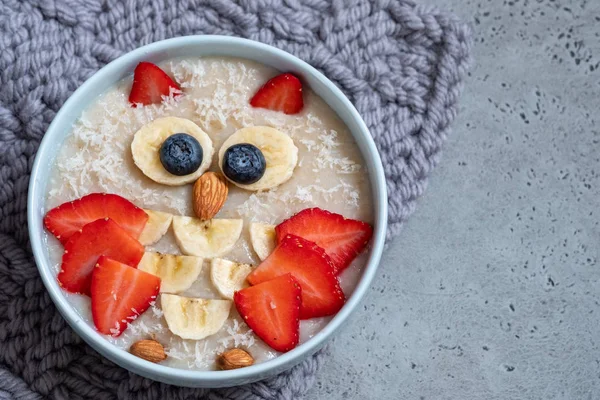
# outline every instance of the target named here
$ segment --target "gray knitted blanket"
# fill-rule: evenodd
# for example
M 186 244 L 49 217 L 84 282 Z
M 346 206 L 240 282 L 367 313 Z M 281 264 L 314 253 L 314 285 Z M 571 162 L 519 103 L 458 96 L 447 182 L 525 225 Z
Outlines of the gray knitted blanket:
M 38 275 L 29 246 L 26 216 L 27 185 L 34 155 L 45 130 L 63 103 L 74 90 L 106 63 L 141 45 L 176 36 L 199 34 L 219 34 L 241 36 L 270 44 L 290 52 L 316 67 L 337 84 L 353 102 L 371 130 L 382 156 L 389 190 L 390 215 L 388 237 L 393 236 L 414 209 L 415 199 L 423 193 L 427 177 L 436 163 L 440 149 L 457 110 L 457 101 L 469 58 L 468 29 L 443 12 L 407 0 L 26 0 L 1 0 L 0 5 L 0 399 L 66 398 L 121 399 L 299 399 L 312 385 L 326 355 L 323 351 L 291 370 L 273 379 L 241 387 L 216 390 L 179 388 L 147 380 L 118 367 L 89 348 L 67 325 L 54 307 Z

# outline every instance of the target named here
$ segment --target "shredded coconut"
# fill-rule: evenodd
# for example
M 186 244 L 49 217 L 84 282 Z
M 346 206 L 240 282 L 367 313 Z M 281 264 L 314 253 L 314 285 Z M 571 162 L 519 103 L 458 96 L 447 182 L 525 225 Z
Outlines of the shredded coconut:
M 259 220 L 271 223 L 275 222 L 270 211 L 274 204 L 280 203 L 288 206 L 299 205 L 298 210 L 307 205 L 313 204 L 316 200 L 315 196 L 319 196 L 323 200 L 330 204 L 343 204 L 347 206 L 358 208 L 359 204 L 360 195 L 358 191 L 352 184 L 340 179 L 340 183 L 332 187 L 328 188 L 315 184 L 304 186 L 297 186 L 295 189 L 286 191 L 273 190 L 265 192 L 261 192 L 250 195 L 247 201 L 238 206 L 237 211 L 239 215 L 254 216 Z
M 232 321 L 228 321 L 226 331 L 229 336 L 221 338 L 218 342 L 223 345 L 224 348 L 227 348 L 233 345 L 233 347 L 238 347 L 242 346 L 248 348 L 252 347 L 254 345 L 255 341 L 253 333 L 245 323 L 243 322 L 240 324 L 237 319 L 233 319 Z
M 156 306 L 155 302 L 152 302 L 151 305 L 151 309 L 154 316 L 158 318 L 162 317 L 163 315 L 162 309 Z

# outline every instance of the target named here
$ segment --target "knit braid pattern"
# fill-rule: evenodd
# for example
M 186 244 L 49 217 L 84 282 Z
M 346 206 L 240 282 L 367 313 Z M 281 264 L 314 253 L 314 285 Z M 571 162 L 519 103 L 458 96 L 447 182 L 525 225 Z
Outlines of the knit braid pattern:
M 88 347 L 69 327 L 52 304 L 35 267 L 28 238 L 26 214 L 27 187 L 35 153 L 47 127 L 70 94 L 102 66 L 136 47 L 167 38 L 200 34 L 217 34 L 245 37 L 284 49 L 316 67 L 341 88 L 362 115 L 381 153 L 389 192 L 389 220 L 388 239 L 394 236 L 415 208 L 415 200 L 422 194 L 457 111 L 457 102 L 470 60 L 470 30 L 448 14 L 410 0 L 3 0 L 0 4 L 0 399 L 115 399 L 205 399 L 218 400 L 299 399 L 310 389 L 327 353 L 325 349 L 275 378 L 239 387 L 223 389 L 193 389 L 170 386 L 139 377 L 113 364 Z

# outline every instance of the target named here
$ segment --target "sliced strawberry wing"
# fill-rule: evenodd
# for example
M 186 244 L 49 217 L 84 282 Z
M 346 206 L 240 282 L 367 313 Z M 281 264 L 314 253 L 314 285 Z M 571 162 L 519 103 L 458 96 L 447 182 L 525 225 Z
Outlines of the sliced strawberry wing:
M 295 76 L 289 73 L 284 73 L 269 80 L 265 85 L 260 88 L 250 101 L 252 107 L 269 109 L 270 110 L 283 112 L 286 114 L 295 114 L 300 112 L 303 107 L 303 100 L 302 85 L 299 79 Z
M 154 64 L 147 62 L 140 62 L 135 69 L 132 87 L 129 97 L 129 102 L 135 107 L 139 104 L 147 105 L 150 104 L 158 104 L 162 102 L 162 96 L 169 96 L 172 89 L 180 90 L 180 86 L 168 75 L 164 71 Z M 175 91 L 174 95 L 180 94 Z
M 67 242 L 74 233 L 78 231 L 85 225 L 96 220 L 106 218 L 110 218 L 118 224 L 124 229 L 133 237 L 137 239 L 143 231 L 148 219 L 146 212 L 123 197 L 114 194 L 100 193 L 92 193 L 81 198 L 70 202 L 65 203 L 49 211 L 44 218 L 44 224 L 49 231 L 60 240 L 63 245 Z
M 68 291 L 75 293 L 89 294 L 93 269 L 99 257 L 103 255 L 133 267 L 137 266 L 144 253 L 144 247 L 116 223 L 109 218 L 97 220 L 86 225 L 79 231 L 73 234 L 65 246 L 65 251 L 62 258 L 61 270 L 58 275 L 59 284 Z
M 337 313 L 345 303 L 345 296 L 334 273 L 334 269 L 327 254 L 315 244 L 305 239 L 292 235 L 287 235 L 269 256 L 253 271 L 249 275 L 247 279 L 253 286 L 290 272 L 302 287 L 302 302 L 300 310 L 300 319 L 306 319 L 331 315 Z
M 91 305 L 93 320 L 98 331 L 104 334 L 109 334 L 113 336 L 119 336 L 127 326 L 127 323 L 132 321 L 148 309 L 152 301 L 156 300 L 160 287 L 160 278 L 109 258 L 102 255 L 93 269 L 91 284 Z
M 250 328 L 268 345 L 276 351 L 286 352 L 297 346 L 299 339 L 299 312 L 301 301 L 301 289 L 297 281 L 289 274 L 285 274 L 279 277 L 239 291 L 234 294 L 234 302 L 238 311 Z
M 346 218 L 341 215 L 317 208 L 310 208 L 300 212 L 276 226 L 276 233 L 279 242 L 289 234 L 297 235 L 315 243 L 329 255 L 334 264 L 336 275 L 347 268 L 357 255 L 362 252 L 371 238 L 373 231 L 370 225 L 361 221 Z

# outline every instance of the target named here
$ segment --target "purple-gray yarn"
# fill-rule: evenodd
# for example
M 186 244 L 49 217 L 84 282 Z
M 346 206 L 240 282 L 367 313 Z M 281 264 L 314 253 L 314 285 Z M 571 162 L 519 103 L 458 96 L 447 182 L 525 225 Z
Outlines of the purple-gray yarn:
M 279 47 L 312 64 L 337 84 L 353 102 L 366 122 L 380 150 L 387 178 L 390 211 L 388 237 L 395 235 L 414 208 L 416 199 L 423 193 L 427 177 L 438 160 L 438 154 L 457 111 L 457 101 L 469 61 L 469 30 L 448 15 L 410 0 L 110 0 L 3 0 L 0 4 L 0 399 L 75 398 L 112 399 L 294 399 L 301 398 L 313 384 L 317 373 L 326 356 L 323 350 L 291 370 L 273 379 L 240 387 L 215 390 L 179 388 L 154 382 L 132 374 L 100 356 L 75 335 L 55 309 L 38 275 L 29 246 L 26 216 L 27 185 L 35 152 L 47 127 L 63 103 L 74 90 L 106 63 L 139 46 L 170 37 L 197 34 L 222 34 L 249 38 Z

